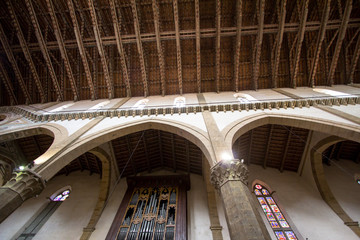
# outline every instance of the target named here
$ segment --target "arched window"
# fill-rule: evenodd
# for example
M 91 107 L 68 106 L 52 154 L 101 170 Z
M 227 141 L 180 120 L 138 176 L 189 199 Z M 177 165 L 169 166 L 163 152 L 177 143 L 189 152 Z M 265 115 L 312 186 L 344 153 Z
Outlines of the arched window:
M 61 204 L 64 201 L 69 197 L 71 191 L 71 187 L 67 186 L 59 190 L 50 197 L 50 201 L 47 205 L 36 217 L 25 229 L 17 239 L 18 240 L 28 240 L 32 239 L 51 216 Z
M 179 97 L 175 98 L 174 102 L 174 106 L 178 108 L 186 106 L 185 105 L 185 97 Z
M 254 184 L 254 192 L 258 201 L 261 206 L 266 217 L 269 222 L 271 227 L 274 231 L 274 233 L 278 240 L 296 240 L 298 239 L 285 218 L 282 212 L 276 203 L 269 191 L 265 187 L 260 184 Z

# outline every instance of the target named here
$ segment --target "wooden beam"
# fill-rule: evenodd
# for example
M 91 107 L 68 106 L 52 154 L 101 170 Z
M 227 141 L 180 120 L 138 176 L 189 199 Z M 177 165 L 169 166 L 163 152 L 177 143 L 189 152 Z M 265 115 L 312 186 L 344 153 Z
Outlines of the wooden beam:
M 72 0 L 67 0 L 69 10 L 71 19 L 73 24 L 74 30 L 75 35 L 78 48 L 85 72 L 85 73 L 90 90 L 91 98 L 93 100 L 97 99 L 97 96 L 93 82 L 89 65 L 88 60 L 86 55 L 86 51 L 84 45 L 82 36 L 77 19 L 75 9 Z
M 349 21 L 350 15 L 352 8 L 352 0 L 347 0 L 346 3 L 345 9 L 342 20 L 341 26 L 339 32 L 338 37 L 333 56 L 329 72 L 328 79 L 328 83 L 331 87 L 333 85 L 334 81 L 335 70 L 337 65 L 340 52 L 343 40 L 344 40 L 347 27 Z
M 148 92 L 147 76 L 146 71 L 145 65 L 144 54 L 141 40 L 140 27 L 137 9 L 136 2 L 136 0 L 131 0 L 131 6 L 133 15 L 134 27 L 136 38 L 137 47 L 139 56 L 141 71 L 143 84 L 144 92 L 144 97 L 147 97 L 149 93 Z
M 256 90 L 258 89 L 258 81 L 260 66 L 261 49 L 262 45 L 263 36 L 264 22 L 264 18 L 265 0 L 258 0 L 257 12 L 258 26 L 258 32 L 256 42 L 255 52 L 254 56 L 255 58 L 253 62 L 254 62 L 253 71 L 253 89 Z
M 357 41 L 354 53 L 353 54 L 350 70 L 348 81 L 351 84 L 353 84 L 353 78 L 356 68 L 357 64 L 360 54 L 360 36 L 359 34 Z
M 163 167 L 164 163 L 163 153 L 162 142 L 161 134 L 160 130 L 157 131 L 158 139 L 158 143 L 159 147 L 160 155 L 161 166 Z
M 159 9 L 158 4 L 156 0 L 152 0 L 152 6 L 154 18 L 154 24 L 156 39 L 157 49 L 158 53 L 158 57 L 160 72 L 161 90 L 162 96 L 165 96 L 166 91 L 165 88 L 165 81 L 166 83 L 165 74 L 165 63 L 163 51 L 161 43 L 160 34 L 160 30 L 159 13 Z
M 187 169 L 188 174 L 190 174 L 190 155 L 189 146 L 189 142 L 188 140 L 184 140 L 186 141 L 185 146 L 186 155 Z
M 13 104 L 17 105 L 18 104 L 16 96 L 15 96 L 13 87 L 11 82 L 9 78 L 5 68 L 3 64 L 4 64 L 3 61 L 4 60 L 0 61 L 0 76 L 10 97 L 12 102 L 11 101 L 11 105 Z
M 36 68 L 31 56 L 28 46 L 21 29 L 20 25 L 16 16 L 15 11 L 10 0 L 7 1 L 7 2 L 9 13 L 11 17 L 13 24 L 14 27 L 16 31 L 19 42 L 25 57 L 29 65 L 30 69 L 31 72 L 40 95 L 41 103 L 45 103 L 45 95 L 40 79 L 36 70 Z
M 288 150 L 290 142 L 292 131 L 293 127 L 292 129 L 292 126 L 288 132 L 287 140 L 286 143 L 284 151 L 283 156 L 280 167 L 280 172 L 283 172 L 285 163 L 286 157 Z
M 174 134 L 171 133 L 171 142 L 172 152 L 173 164 L 174 172 L 176 172 L 176 162 L 175 147 Z
M 125 137 L 126 138 L 126 142 L 129 154 L 129 158 L 132 154 L 133 149 L 131 147 L 129 137 L 127 134 Z M 134 176 L 135 175 L 137 174 L 137 172 L 133 158 L 130 160 L 132 167 Z
M 181 52 L 180 35 L 179 24 L 178 5 L 178 0 L 173 0 L 174 19 L 175 29 L 176 47 L 177 65 L 177 74 L 178 76 L 179 92 L 181 96 L 183 92 L 182 79 L 182 69 Z
M 250 138 L 248 150 L 247 157 L 246 162 L 247 160 L 247 164 L 250 164 L 250 160 L 252 148 L 253 140 L 253 134 L 254 130 L 252 130 L 254 129 L 250 130 Z
M 310 87 L 315 87 L 315 78 L 321 50 L 322 43 L 324 39 L 326 31 L 326 27 L 328 20 L 330 9 L 330 4 L 331 0 L 325 0 L 323 11 L 321 24 L 317 39 L 315 54 L 312 62 L 310 74 L 309 83 Z
M 83 155 L 85 159 L 85 161 L 87 165 L 89 172 L 90 170 L 90 175 L 92 175 L 92 173 L 93 173 L 91 168 L 90 165 L 87 155 L 87 153 L 84 153 Z
M 71 87 L 74 97 L 74 101 L 80 100 L 80 98 L 76 84 L 73 74 L 72 70 L 67 53 L 63 39 L 58 22 L 56 16 L 52 0 L 46 0 L 46 2 L 50 16 L 53 28 L 54 33 L 57 40 L 61 56 L 64 62 L 66 71 L 68 76 Z
M 146 157 L 147 162 L 148 172 L 152 172 L 150 171 L 152 170 L 149 156 L 148 151 L 147 144 L 145 136 L 142 138 L 144 149 L 144 150 Z
M 0 40 L 4 49 L 8 59 L 14 71 L 16 77 L 18 81 L 24 95 L 26 99 L 26 103 L 29 104 L 33 103 L 32 102 L 32 100 L 21 73 L 14 56 L 12 52 L 8 41 L 5 33 L 3 29 L 2 24 L 0 24 Z
M 219 93 L 220 91 L 220 73 L 221 55 L 220 57 L 221 51 L 221 26 L 221 2 L 220 0 L 216 0 L 216 24 L 215 22 L 216 27 L 216 31 L 215 48 L 215 73 L 216 75 L 215 79 L 216 85 L 216 92 Z
M 113 23 L 113 24 L 118 52 L 120 56 L 120 61 L 125 84 L 126 85 L 126 89 L 127 97 L 131 97 L 131 92 L 130 81 L 127 67 L 127 63 L 125 55 L 125 50 L 124 50 L 121 36 L 120 29 L 119 19 L 117 15 L 116 5 L 115 4 L 115 0 L 110 0 L 110 7 Z
M 304 39 L 305 29 L 308 13 L 308 6 L 309 0 L 304 0 L 306 1 L 303 1 L 301 14 L 300 25 L 298 33 L 296 48 L 295 52 L 294 63 L 292 78 L 292 84 L 291 84 L 293 88 L 296 88 L 297 84 L 297 77 L 299 68 L 299 64 L 301 53 L 302 44 Z
M 49 73 L 50 76 L 59 100 L 62 101 L 64 100 L 63 95 L 52 64 L 47 47 L 45 40 L 41 32 L 39 23 L 38 22 L 35 11 L 32 4 L 31 0 L 25 0 L 26 5 L 31 19 L 31 21 L 35 30 L 35 34 L 39 44 L 40 48 L 41 51 L 46 63 Z
M 285 22 L 286 16 L 286 0 L 282 0 L 281 5 L 280 15 L 279 20 L 279 31 L 277 35 L 275 52 L 274 61 L 275 62 L 274 65 L 272 73 L 272 86 L 273 88 L 277 88 L 277 80 L 279 64 L 281 49 L 282 42 L 284 33 Z
M 109 73 L 108 65 L 107 60 L 105 54 L 104 45 L 101 37 L 95 9 L 93 0 L 88 0 L 88 3 L 90 11 L 94 34 L 95 36 L 96 43 L 100 57 L 101 62 L 103 70 L 105 81 L 107 85 L 108 97 L 110 99 L 114 98 L 114 88 L 112 80 Z
M 201 39 L 200 28 L 200 17 L 199 0 L 195 0 L 195 18 L 196 44 L 196 67 L 197 73 L 196 71 L 197 81 L 197 87 L 198 93 L 201 93 L 201 42 L 200 37 Z
M 272 123 L 271 125 L 269 134 L 268 139 L 266 150 L 265 156 L 264 159 L 263 168 L 265 169 L 267 164 L 268 156 L 270 148 L 272 134 L 274 126 Z
M 235 50 L 234 57 L 234 77 L 235 87 L 235 91 L 238 92 L 239 88 L 239 67 L 241 43 L 241 39 L 242 21 L 242 0 L 237 0 L 236 12 L 237 14 L 236 34 Z

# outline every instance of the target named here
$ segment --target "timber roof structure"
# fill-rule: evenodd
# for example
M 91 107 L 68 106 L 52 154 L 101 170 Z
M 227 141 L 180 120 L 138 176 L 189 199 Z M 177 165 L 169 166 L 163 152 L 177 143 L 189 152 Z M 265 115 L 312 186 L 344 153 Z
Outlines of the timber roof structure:
M 132 97 L 137 96 L 169 95 L 191 93 L 235 91 L 276 88 L 360 83 L 360 65 L 358 60 L 360 53 L 360 2 L 352 0 L 178 0 L 5 0 L 0 2 L 0 106 L 46 102 Z

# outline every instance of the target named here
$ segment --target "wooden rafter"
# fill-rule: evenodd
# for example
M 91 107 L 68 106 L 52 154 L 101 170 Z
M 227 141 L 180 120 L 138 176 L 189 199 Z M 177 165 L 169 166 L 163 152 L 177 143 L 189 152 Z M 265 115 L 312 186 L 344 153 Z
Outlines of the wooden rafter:
M 147 97 L 148 95 L 148 90 L 147 77 L 145 65 L 144 53 L 142 45 L 140 30 L 140 27 L 138 15 L 136 3 L 136 0 L 131 0 L 131 5 L 133 16 L 134 26 L 136 38 L 137 47 L 139 56 L 141 71 L 142 78 L 144 91 L 144 96 Z
M 247 156 L 247 160 L 246 158 L 247 164 L 250 164 L 251 150 L 252 152 L 253 138 L 254 130 L 250 130 L 250 137 L 248 149 Z
M 190 141 L 186 140 L 185 147 L 186 158 L 187 166 L 187 171 L 189 175 L 190 173 L 190 153 L 189 146 L 189 142 Z
M 360 36 L 359 34 L 357 41 L 354 53 L 353 54 L 350 70 L 349 76 L 348 78 L 348 82 L 351 84 L 353 84 L 353 78 L 357 64 L 360 54 Z
M 216 84 L 216 92 L 219 93 L 220 89 L 220 67 L 221 61 L 220 63 L 221 45 L 221 2 L 220 0 L 216 0 L 216 30 L 215 49 L 215 68 L 216 80 L 215 78 Z
M 264 18 L 265 0 L 258 0 L 257 9 L 258 29 L 257 37 L 256 42 L 254 58 L 255 58 L 253 62 L 254 66 L 253 67 L 253 89 L 257 91 L 258 85 L 258 81 L 260 66 L 261 49 L 262 45 L 263 36 L 264 22 Z
M 55 12 L 52 0 L 46 0 L 47 5 L 51 20 L 53 29 L 59 48 L 61 56 L 64 62 L 66 71 L 68 76 L 71 87 L 74 97 L 74 101 L 80 100 L 80 96 L 79 95 L 75 80 L 67 53 L 63 39 Z
M 127 97 L 131 97 L 131 94 L 130 81 L 127 67 L 127 63 L 123 46 L 122 39 L 121 40 L 120 26 L 118 18 L 116 9 L 115 0 L 110 0 L 110 6 L 113 23 L 113 24 L 118 52 L 120 56 L 120 61 L 123 75 L 126 87 L 126 89 Z
M 234 57 L 234 77 L 235 87 L 235 91 L 238 92 L 239 88 L 238 89 L 239 83 L 239 69 L 241 42 L 242 19 L 242 0 L 237 0 L 237 5 L 236 9 L 237 15 L 236 34 L 235 50 Z
M 110 77 L 107 60 L 105 54 L 104 45 L 101 37 L 95 9 L 93 0 L 88 0 L 88 4 L 90 9 L 91 18 L 93 26 L 93 29 L 95 37 L 96 43 L 100 57 L 100 59 L 102 66 L 105 80 L 107 85 L 108 97 L 110 99 L 114 98 L 114 89 L 111 77 Z
M 161 43 L 160 34 L 160 30 L 159 13 L 159 9 L 158 4 L 156 0 L 152 0 L 152 5 L 154 20 L 154 24 L 156 39 L 157 49 L 158 53 L 158 57 L 160 72 L 161 90 L 162 96 L 164 96 L 166 92 L 165 89 L 165 64 L 163 51 Z
M 164 164 L 163 152 L 162 143 L 161 133 L 159 129 L 157 132 L 158 140 L 158 142 L 160 154 L 160 158 L 161 166 L 165 165 Z
M 176 46 L 177 65 L 177 70 L 179 89 L 180 94 L 181 96 L 183 91 L 182 80 L 182 66 L 181 53 L 180 36 L 179 23 L 178 4 L 178 0 L 175 0 L 173 1 L 174 17 L 175 30 Z
M 126 138 L 126 142 L 129 154 L 129 158 L 132 154 L 133 150 L 131 147 L 130 142 L 128 134 L 125 138 Z M 137 174 L 137 172 L 133 158 L 131 158 L 130 160 L 132 167 L 134 176 L 135 175 Z
M 268 140 L 267 143 L 265 156 L 263 166 L 263 168 L 266 168 L 267 166 L 267 162 L 270 148 L 272 135 L 274 126 L 273 123 L 270 128 L 270 132 L 268 136 Z
M 45 101 L 45 94 L 38 74 L 36 70 L 36 68 L 31 56 L 28 46 L 23 34 L 19 23 L 17 18 L 13 7 L 11 1 L 8 0 L 7 3 L 9 12 L 11 16 L 14 28 L 15 28 L 20 44 L 21 47 L 25 57 L 29 65 L 30 69 L 31 72 L 40 95 L 41 102 L 44 103 Z
M 322 17 L 321 24 L 317 39 L 315 53 L 312 63 L 311 68 L 309 82 L 310 87 L 314 87 L 315 85 L 315 78 L 321 50 L 322 43 L 324 39 L 326 30 L 326 27 L 328 20 L 330 9 L 330 4 L 331 0 L 325 0 Z
M 288 150 L 290 142 L 291 136 L 292 128 L 292 126 L 288 132 L 287 140 L 286 143 L 283 155 L 281 156 L 283 156 L 280 167 L 280 171 L 283 172 L 285 164 L 286 157 Z
M 286 16 L 286 5 L 287 1 L 286 0 L 282 0 L 281 3 L 281 7 L 279 21 L 279 28 L 276 40 L 275 47 L 276 45 L 275 51 L 274 62 L 274 66 L 272 69 L 272 87 L 276 88 L 277 86 L 277 80 L 278 72 L 280 57 L 281 47 L 284 33 L 284 29 Z
M 176 172 L 176 166 L 177 168 L 176 163 L 175 147 L 174 134 L 171 133 L 171 142 L 172 154 L 173 164 L 174 172 Z
M 3 64 L 3 61 L 0 61 L 0 76 L 10 97 L 14 104 L 15 102 L 16 106 L 18 104 L 16 96 L 15 96 L 13 87 L 11 82 L 9 78 L 5 68 Z
M 70 13 L 70 15 L 73 25 L 77 44 L 82 61 L 85 72 L 85 73 L 90 90 L 91 98 L 93 100 L 97 99 L 97 96 L 93 82 L 89 65 L 86 53 L 82 36 L 80 30 L 76 15 L 75 9 L 72 0 L 68 0 L 67 2 Z
M 34 8 L 32 4 L 31 0 L 25 0 L 26 5 L 31 19 L 32 24 L 35 30 L 35 34 L 38 41 L 39 46 L 46 63 L 50 76 L 59 100 L 62 101 L 64 100 L 63 95 L 52 64 L 48 50 L 45 40 L 41 32 L 39 23 L 38 22 Z
M 144 149 L 144 151 L 146 158 L 148 170 L 148 172 L 151 172 L 151 165 L 148 151 L 147 142 L 145 136 L 142 138 Z
M 336 68 L 340 52 L 343 40 L 344 40 L 347 27 L 349 21 L 350 15 L 352 8 L 352 0 L 347 0 L 346 2 L 345 11 L 343 15 L 341 26 L 339 32 L 338 37 L 333 56 L 329 72 L 328 78 L 328 82 L 330 86 L 333 85 L 334 79 L 335 70 Z
M 199 0 L 195 0 L 195 21 L 196 39 L 196 70 L 198 94 L 199 93 L 201 92 L 201 55 L 200 30 L 200 15 Z
M 14 56 L 12 52 L 8 41 L 2 26 L 0 23 L 0 40 L 4 49 L 8 59 L 14 71 L 16 77 L 18 81 L 24 95 L 28 104 L 32 103 L 32 100 L 21 73 Z
M 295 52 L 294 61 L 293 71 L 292 78 L 292 87 L 295 88 L 296 88 L 297 84 L 297 77 L 299 68 L 299 64 L 301 52 L 302 44 L 304 39 L 305 29 L 307 19 L 308 11 L 308 6 L 309 0 L 304 0 L 302 6 L 302 10 L 301 14 L 300 25 L 298 33 L 296 48 Z

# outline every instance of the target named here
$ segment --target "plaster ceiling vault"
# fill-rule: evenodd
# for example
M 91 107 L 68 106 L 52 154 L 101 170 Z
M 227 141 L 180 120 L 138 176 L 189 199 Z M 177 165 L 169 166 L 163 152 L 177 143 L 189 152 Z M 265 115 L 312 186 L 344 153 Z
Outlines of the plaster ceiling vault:
M 0 0 L 0 96 L 0 106 L 16 104 L 93 99 L 118 98 L 133 96 L 169 95 L 191 93 L 251 90 L 274 88 L 360 83 L 360 65 L 358 59 L 360 52 L 360 2 L 348 0 L 256 0 L 175 0 L 24 0 Z

